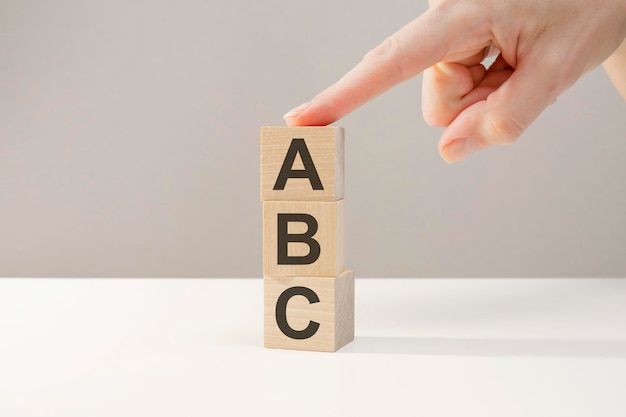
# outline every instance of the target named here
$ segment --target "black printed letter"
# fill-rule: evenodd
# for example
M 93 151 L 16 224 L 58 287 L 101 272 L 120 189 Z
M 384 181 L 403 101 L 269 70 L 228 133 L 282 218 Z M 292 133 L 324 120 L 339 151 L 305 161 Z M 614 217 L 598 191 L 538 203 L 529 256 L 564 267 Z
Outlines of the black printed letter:
M 318 224 L 315 218 L 309 214 L 287 213 L 278 213 L 277 225 L 278 265 L 304 265 L 313 263 L 320 257 L 320 247 L 319 242 L 312 238 L 318 230 Z M 309 245 L 309 254 L 302 256 L 289 256 L 288 251 L 288 242 L 301 242 Z M 308 228 L 306 232 L 302 234 L 288 234 L 288 222 L 301 222 L 307 224 Z
M 276 304 L 276 321 L 279 328 L 287 337 L 300 340 L 310 338 L 316 333 L 320 326 L 319 322 L 310 321 L 307 327 L 302 330 L 296 330 L 290 327 L 287 321 L 287 302 L 293 297 L 299 295 L 303 296 L 312 304 L 320 302 L 318 295 L 311 289 L 304 287 L 292 287 L 285 290 L 279 297 Z
M 323 187 L 320 178 L 312 160 L 311 156 L 304 140 L 300 138 L 293 138 L 275 184 L 272 190 L 284 190 L 288 179 L 291 178 L 308 178 L 313 189 L 314 190 L 323 190 Z M 296 156 L 299 153 L 305 169 L 297 170 L 292 169 Z

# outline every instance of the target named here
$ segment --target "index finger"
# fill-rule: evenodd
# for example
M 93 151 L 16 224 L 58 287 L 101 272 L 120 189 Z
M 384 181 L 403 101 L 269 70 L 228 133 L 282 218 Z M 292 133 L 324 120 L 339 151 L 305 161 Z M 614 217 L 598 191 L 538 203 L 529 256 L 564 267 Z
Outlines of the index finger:
M 451 30 L 445 16 L 430 9 L 415 20 L 408 24 L 365 55 L 361 62 L 334 84 L 317 95 L 311 102 L 296 108 L 284 116 L 288 126 L 327 125 L 339 119 L 396 85 L 413 77 L 441 60 L 448 52 L 451 41 Z

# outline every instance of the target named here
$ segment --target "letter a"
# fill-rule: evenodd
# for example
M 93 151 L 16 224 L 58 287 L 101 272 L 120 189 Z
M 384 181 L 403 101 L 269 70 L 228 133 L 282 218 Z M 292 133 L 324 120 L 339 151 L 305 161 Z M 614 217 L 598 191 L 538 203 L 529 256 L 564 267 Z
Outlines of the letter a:
M 272 190 L 284 190 L 288 179 L 291 178 L 308 178 L 313 189 L 314 190 L 322 190 L 324 189 L 317 171 L 305 142 L 303 138 L 294 138 L 292 140 L 275 184 Z M 301 170 L 294 170 L 293 166 L 296 156 L 299 152 L 304 168 Z

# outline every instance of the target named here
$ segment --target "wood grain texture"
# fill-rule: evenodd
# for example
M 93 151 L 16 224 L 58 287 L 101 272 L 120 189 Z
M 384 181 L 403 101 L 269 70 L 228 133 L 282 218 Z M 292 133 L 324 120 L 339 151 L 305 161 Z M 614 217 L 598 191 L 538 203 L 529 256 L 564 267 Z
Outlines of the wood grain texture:
M 263 276 L 296 276 L 335 277 L 344 271 L 346 267 L 345 228 L 345 200 L 330 202 L 288 201 L 267 201 L 263 203 Z M 320 247 L 320 255 L 314 263 L 299 265 L 279 264 L 278 257 L 278 215 L 287 213 L 308 214 L 314 217 L 317 222 L 318 230 L 312 238 L 318 242 Z M 289 256 L 306 256 L 310 250 L 309 244 L 298 242 L 290 242 L 287 247 Z M 293 234 L 301 234 L 306 232 L 308 228 L 307 224 L 300 222 L 289 223 L 288 233 Z
M 264 341 L 265 347 L 272 348 L 334 352 L 354 340 L 354 271 L 347 270 L 335 278 L 323 277 L 264 277 Z M 293 296 L 287 304 L 286 316 L 289 326 L 296 330 L 304 330 L 312 321 L 319 324 L 317 331 L 311 337 L 304 339 L 298 339 L 290 338 L 281 331 L 277 322 L 276 308 L 278 299 L 283 292 L 291 287 L 304 287 L 313 290 L 319 298 L 319 302 L 311 303 L 303 296 Z
M 344 129 L 340 127 L 282 127 L 261 127 L 261 200 L 308 201 L 334 201 L 344 198 Z M 275 184 L 291 143 L 294 138 L 300 138 L 304 140 L 322 184 L 324 190 L 314 190 L 308 178 L 291 178 L 287 181 L 284 190 L 273 190 Z M 302 161 L 298 156 L 293 163 L 293 170 L 303 169 Z

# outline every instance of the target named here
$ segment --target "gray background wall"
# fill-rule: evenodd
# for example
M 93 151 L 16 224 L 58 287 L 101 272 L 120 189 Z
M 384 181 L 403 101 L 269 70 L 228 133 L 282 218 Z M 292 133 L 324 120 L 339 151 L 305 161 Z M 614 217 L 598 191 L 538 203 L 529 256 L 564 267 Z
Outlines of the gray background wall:
M 213 0 L 197 1 L 44 1 L 0 0 L 0 276 L 261 276 L 261 204 L 259 200 L 259 126 L 282 124 L 282 114 L 333 82 L 381 40 L 426 9 L 426 1 L 319 1 L 314 2 Z M 346 128 L 348 264 L 363 276 L 626 276 L 626 106 L 599 68 L 558 99 L 514 146 L 490 149 L 456 165 L 446 165 L 437 154 L 438 129 L 427 126 L 421 118 L 420 77 L 396 88 L 336 124 Z

